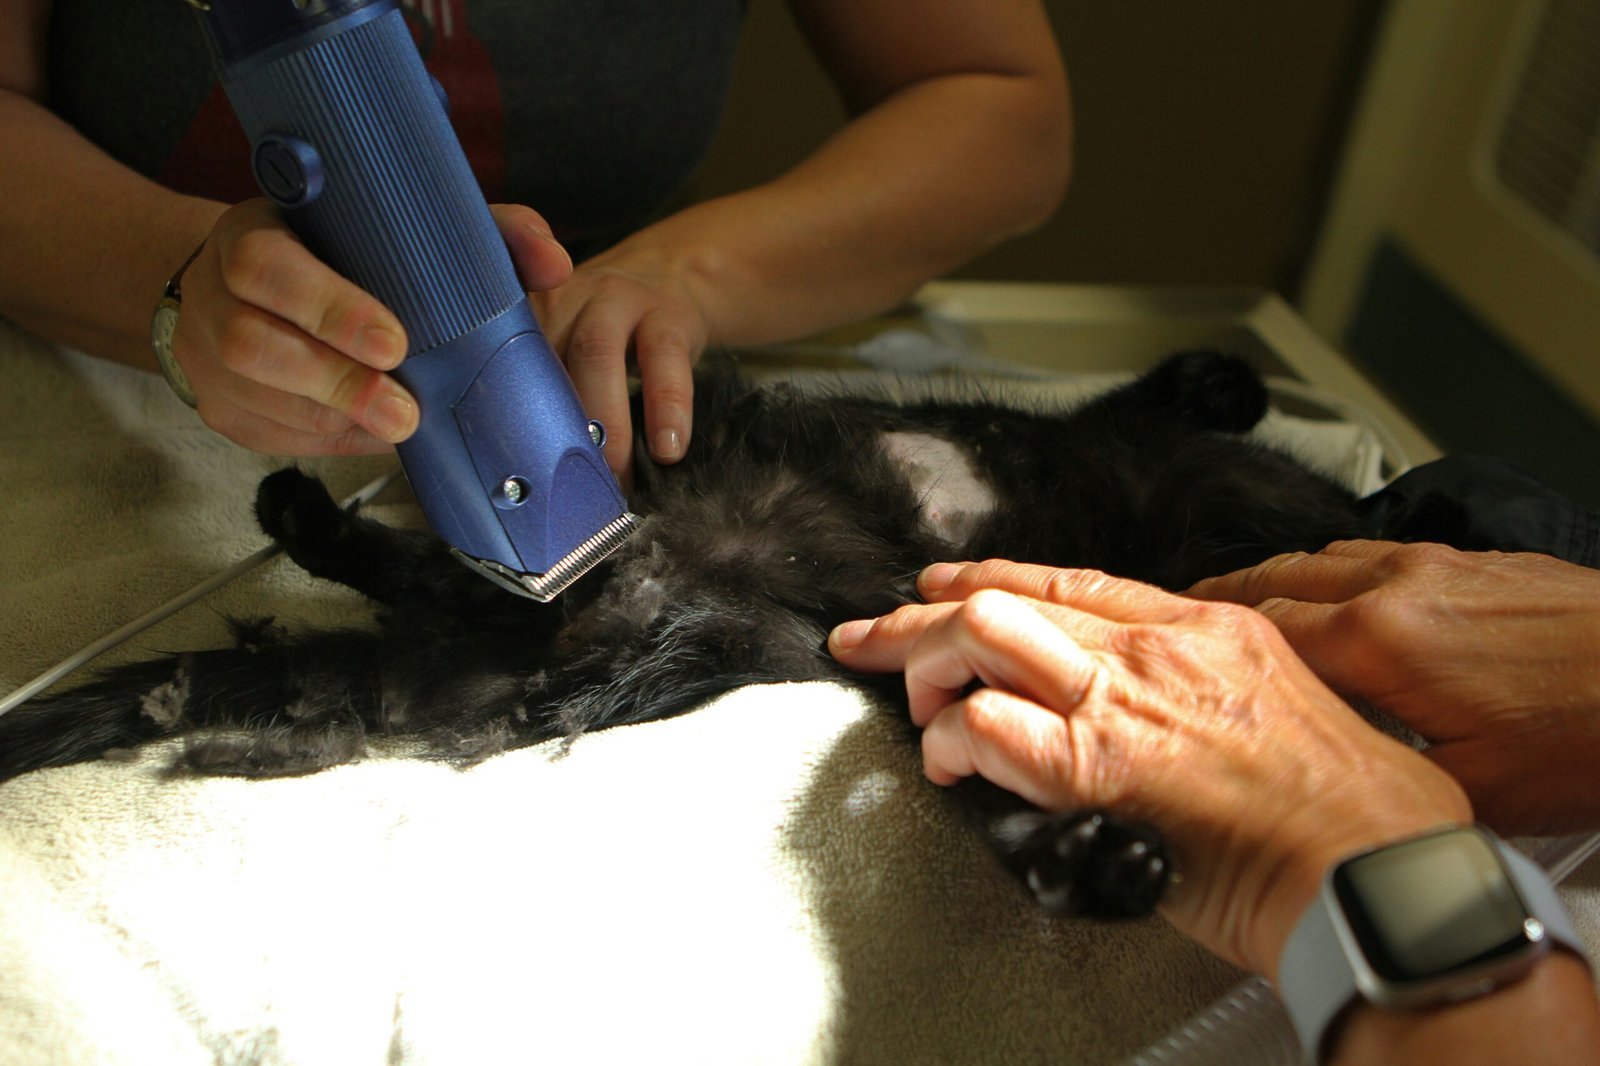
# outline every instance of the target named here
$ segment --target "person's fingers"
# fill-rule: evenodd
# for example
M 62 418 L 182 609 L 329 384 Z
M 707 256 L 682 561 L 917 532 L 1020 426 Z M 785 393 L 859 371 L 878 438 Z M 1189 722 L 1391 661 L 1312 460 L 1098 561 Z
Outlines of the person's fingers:
M 574 268 L 569 252 L 555 238 L 549 225 L 538 212 L 520 205 L 491 205 L 491 212 L 506 244 L 524 289 L 531 292 L 541 292 L 558 287 L 569 279 Z
M 973 682 L 1017 693 L 1064 712 L 1079 704 L 1093 682 L 1096 668 L 1087 651 L 1063 628 L 1063 624 L 1082 629 L 1099 627 L 1099 622 L 1082 616 L 1057 621 L 1045 617 L 1027 600 L 998 590 L 983 590 L 968 599 L 914 643 L 907 655 L 903 672 L 912 722 L 924 727 L 943 707 L 957 699 Z
M 235 298 L 296 326 L 310 337 L 368 367 L 386 371 L 399 364 L 406 354 L 407 340 L 400 322 L 385 306 L 314 256 L 286 227 L 278 223 L 250 228 L 223 241 L 219 253 L 219 267 L 224 285 Z
M 1350 636 L 1343 619 L 1348 617 L 1343 603 L 1309 603 L 1277 596 L 1261 602 L 1255 609 L 1270 620 L 1301 659 L 1332 687 L 1347 694 L 1352 694 L 1351 681 L 1348 675 Z
M 391 445 L 405 439 L 415 431 L 419 416 L 417 404 L 406 390 L 386 374 L 344 356 L 278 318 L 249 305 L 239 304 L 227 315 L 217 345 L 222 365 L 239 378 L 267 389 L 301 396 L 343 415 Z M 264 417 L 290 413 L 271 410 L 269 397 L 247 395 L 249 390 L 218 383 L 234 403 Z M 314 431 L 321 427 L 305 424 L 304 416 L 290 424 Z M 202 416 L 206 415 L 207 397 L 202 395 Z
M 1375 555 L 1355 550 L 1334 552 L 1332 548 L 1315 554 L 1295 553 L 1276 556 L 1248 569 L 1201 580 L 1185 592 L 1191 598 L 1255 605 L 1271 599 L 1288 599 L 1311 603 L 1337 603 L 1371 590 L 1383 582 L 1385 573 L 1372 565 Z
M 959 602 L 934 605 L 907 605 L 879 618 L 850 621 L 837 626 L 828 636 L 829 652 L 844 665 L 859 672 L 884 673 L 901 671 L 914 644 L 926 632 L 960 607 Z
M 930 603 L 964 599 L 984 588 L 996 588 L 1041 601 L 1069 607 L 1110 620 L 1125 622 L 1169 622 L 1191 615 L 1193 604 L 1151 585 L 1111 576 L 1095 570 L 1069 569 L 989 559 L 979 563 L 938 563 L 924 569 L 918 580 L 918 590 Z
M 349 424 L 344 430 L 327 433 L 305 432 L 237 406 L 223 403 L 204 414 L 207 425 L 232 440 L 261 453 L 287 457 L 307 457 L 329 455 L 368 455 L 392 451 L 391 445 L 375 437 L 359 425 Z
M 1080 805 L 1082 801 L 1073 795 L 1074 775 L 1073 733 L 1065 716 L 1022 696 L 996 689 L 982 689 L 943 708 L 928 725 L 920 738 L 926 774 L 932 782 L 945 786 L 975 774 L 1042 807 L 1058 809 Z
M 693 394 L 693 362 L 698 346 L 687 337 L 681 324 L 668 314 L 659 311 L 647 314 L 639 324 L 634 337 L 635 354 L 642 383 L 644 426 L 650 455 L 658 462 L 670 464 L 682 459 L 688 447 L 691 429 Z
M 608 465 L 626 484 L 632 463 L 632 431 L 625 360 L 628 341 L 634 323 L 627 306 L 595 300 L 584 307 L 568 332 L 565 350 L 561 354 L 580 402 L 590 417 L 602 423 L 607 434 L 603 451 Z
M 346 432 L 359 423 L 344 413 L 307 397 L 230 375 L 221 378 L 208 398 L 217 406 L 233 406 L 262 417 L 287 429 L 317 437 L 333 438 Z
M 1321 550 L 1323 554 L 1370 560 L 1384 558 L 1408 549 L 1396 542 L 1365 540 L 1346 540 L 1331 542 Z

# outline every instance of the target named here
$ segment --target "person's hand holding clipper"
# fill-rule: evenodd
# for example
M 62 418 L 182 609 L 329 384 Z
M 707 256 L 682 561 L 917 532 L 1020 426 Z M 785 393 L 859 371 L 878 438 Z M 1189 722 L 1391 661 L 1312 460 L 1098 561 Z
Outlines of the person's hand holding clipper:
M 193 258 L 179 268 L 157 319 L 157 344 L 169 378 L 211 428 L 251 450 L 286 456 L 378 454 L 409 438 L 419 425 L 416 399 L 388 373 L 404 358 L 408 344 L 402 323 L 379 300 L 339 274 L 305 247 L 270 200 L 259 197 L 223 211 Z M 526 207 L 499 204 L 492 211 L 526 290 L 537 293 L 561 285 L 571 274 L 572 262 L 540 214 Z

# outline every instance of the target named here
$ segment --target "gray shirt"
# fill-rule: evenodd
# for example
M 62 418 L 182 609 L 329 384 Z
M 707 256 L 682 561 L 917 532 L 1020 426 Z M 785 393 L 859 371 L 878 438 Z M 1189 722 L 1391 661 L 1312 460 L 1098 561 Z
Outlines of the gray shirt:
M 683 185 L 708 149 L 722 110 L 744 7 L 743 0 L 405 0 L 406 17 L 428 66 L 450 95 L 452 121 L 490 201 L 523 203 L 543 213 L 576 259 L 586 258 L 642 225 Z M 231 203 L 259 194 L 249 172 L 247 146 L 213 75 L 199 27 L 182 0 L 55 0 L 49 32 L 48 101 L 51 108 L 109 154 L 141 173 L 180 191 Z

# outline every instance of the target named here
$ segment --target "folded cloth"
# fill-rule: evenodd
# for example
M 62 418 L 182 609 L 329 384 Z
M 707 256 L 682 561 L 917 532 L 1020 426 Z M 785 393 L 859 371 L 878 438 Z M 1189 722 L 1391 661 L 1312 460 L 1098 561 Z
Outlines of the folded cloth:
M 1410 470 L 1365 500 L 1381 537 L 1394 540 L 1448 542 L 1464 549 L 1484 551 L 1533 552 L 1547 554 L 1592 568 L 1600 568 L 1600 517 L 1545 485 L 1535 475 L 1511 461 L 1480 455 L 1451 455 Z

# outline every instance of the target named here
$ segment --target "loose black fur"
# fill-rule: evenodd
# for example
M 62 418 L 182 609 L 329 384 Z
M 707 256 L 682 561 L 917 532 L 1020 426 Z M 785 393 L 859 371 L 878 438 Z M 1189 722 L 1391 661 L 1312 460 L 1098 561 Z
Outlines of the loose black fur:
M 935 559 L 1000 557 L 1106 570 L 1172 589 L 1282 553 L 1370 533 L 1352 495 L 1284 455 L 1241 438 L 1265 413 L 1266 390 L 1242 361 L 1206 352 L 1175 356 L 1136 382 L 1065 414 L 1031 414 L 993 403 L 911 403 L 752 389 L 730 374 L 701 381 L 695 405 L 696 444 L 684 463 L 665 469 L 643 463 L 634 509 L 646 518 L 624 548 L 550 606 L 515 598 L 466 571 L 433 536 L 394 529 L 338 509 L 320 483 L 287 469 L 261 483 L 256 506 L 260 523 L 306 571 L 350 585 L 378 603 L 377 627 L 291 634 L 261 622 L 236 624 L 237 646 L 127 665 L 75 691 L 30 703 L 0 721 L 0 779 L 172 735 L 189 734 L 183 764 L 195 772 L 268 776 L 311 772 L 359 757 L 367 734 L 418 737 L 432 756 L 469 764 L 501 751 L 617 725 L 672 717 L 740 684 L 842 678 L 896 698 L 897 686 L 847 674 L 825 653 L 825 635 L 837 622 L 884 613 L 914 599 L 914 575 Z M 1166 883 L 1171 860 L 1155 832 L 1094 810 L 1049 816 L 979 781 L 957 789 L 1003 860 L 1046 906 L 1059 912 L 1121 918 L 1149 913 Z

